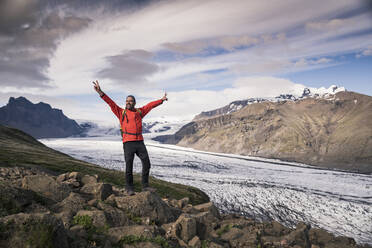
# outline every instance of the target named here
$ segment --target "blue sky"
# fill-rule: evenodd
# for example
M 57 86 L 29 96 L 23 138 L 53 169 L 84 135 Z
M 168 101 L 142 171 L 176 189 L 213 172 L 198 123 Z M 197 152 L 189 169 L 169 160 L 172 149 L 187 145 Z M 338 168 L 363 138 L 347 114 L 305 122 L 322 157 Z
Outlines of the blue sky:
M 5 105 L 10 97 L 25 96 L 35 103 L 43 101 L 63 110 L 70 118 L 92 120 L 107 124 L 116 123 L 115 118 L 93 89 L 91 81 L 99 80 L 103 90 L 120 105 L 124 104 L 125 95 L 134 94 L 139 105 L 161 98 L 166 90 L 170 100 L 152 112 L 147 118 L 190 119 L 200 112 L 220 107 L 232 101 L 252 97 L 271 97 L 284 93 L 293 93 L 304 87 L 328 87 L 335 84 L 347 89 L 372 96 L 372 14 L 370 1 L 354 0 L 300 1 L 296 0 L 270 1 L 215 0 L 211 1 L 96 1 L 78 0 L 74 1 L 22 0 L 18 1 L 4 0 L 0 4 L 0 106 Z

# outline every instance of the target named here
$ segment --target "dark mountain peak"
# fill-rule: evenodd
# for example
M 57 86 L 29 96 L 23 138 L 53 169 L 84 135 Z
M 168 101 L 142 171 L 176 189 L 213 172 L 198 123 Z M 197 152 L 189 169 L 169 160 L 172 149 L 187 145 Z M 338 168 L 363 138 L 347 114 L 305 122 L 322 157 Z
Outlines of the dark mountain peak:
M 75 121 L 70 119 L 63 114 L 62 110 L 52 108 L 48 103 L 41 102 L 34 104 L 24 97 L 21 97 L 16 98 L 10 97 L 7 105 L 0 108 L 0 124 L 1 124 L 20 129 L 25 132 L 30 134 L 36 138 L 49 138 L 66 137 L 80 134 L 83 130 Z
M 23 106 L 32 105 L 34 104 L 31 102 L 26 98 L 22 96 L 21 96 L 17 98 L 11 97 L 9 99 L 8 105 L 19 105 Z

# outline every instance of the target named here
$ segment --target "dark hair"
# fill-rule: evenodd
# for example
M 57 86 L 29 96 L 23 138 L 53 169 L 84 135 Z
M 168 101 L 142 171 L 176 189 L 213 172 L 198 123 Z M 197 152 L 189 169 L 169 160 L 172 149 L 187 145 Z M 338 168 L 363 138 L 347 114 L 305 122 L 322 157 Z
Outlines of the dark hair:
M 134 102 L 135 103 L 136 103 L 136 99 L 135 98 L 133 95 L 128 95 L 127 98 L 129 97 L 133 98 Z

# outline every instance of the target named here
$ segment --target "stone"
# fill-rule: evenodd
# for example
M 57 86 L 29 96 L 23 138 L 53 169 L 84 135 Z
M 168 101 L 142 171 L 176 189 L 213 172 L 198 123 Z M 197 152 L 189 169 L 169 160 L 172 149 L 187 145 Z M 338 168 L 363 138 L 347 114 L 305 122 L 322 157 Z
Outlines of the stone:
M 265 226 L 263 231 L 264 235 L 275 236 L 277 236 L 276 237 L 285 235 L 289 234 L 291 230 L 283 225 L 276 221 L 272 221 L 266 225 Z
M 65 185 L 58 183 L 53 177 L 45 175 L 33 175 L 29 176 L 25 176 L 22 181 L 22 186 L 24 189 L 28 189 L 41 194 L 46 197 L 53 200 L 58 202 L 61 201 L 69 195 L 71 191 L 69 187 Z
M 90 184 L 85 184 L 80 190 L 81 193 L 89 194 L 96 198 L 96 199 L 104 201 L 109 196 L 113 193 L 112 188 L 113 187 L 109 184 L 101 183 L 88 183 Z
M 84 185 L 93 183 L 94 184 L 98 182 L 97 177 L 89 175 L 84 175 L 81 179 L 82 184 Z
M 54 212 L 56 212 L 55 216 L 60 219 L 61 219 L 64 224 L 65 228 L 69 228 L 71 224 L 72 217 L 80 210 L 84 208 L 86 202 L 84 198 L 83 198 L 78 194 L 71 192 L 70 195 L 61 202 L 58 203 L 51 207 Z
M 131 221 L 128 216 L 125 212 L 119 209 L 107 204 L 103 202 L 98 202 L 97 207 L 103 211 L 104 211 L 107 221 L 110 227 L 117 227 L 131 224 Z
M 68 179 L 68 174 L 70 173 L 62 173 L 64 174 L 60 174 L 56 179 L 57 182 L 61 183 L 66 180 Z
M 0 191 L 0 216 L 11 214 L 14 214 L 23 211 L 25 207 L 31 204 L 33 200 L 35 193 L 29 190 L 22 189 L 20 188 L 16 188 L 6 184 L 1 184 Z
M 70 173 L 69 174 L 69 179 L 74 179 L 79 182 L 81 181 L 82 177 L 81 173 L 79 172 L 72 172 Z
M 2 237 L 6 236 L 6 239 L 1 244 L 5 247 L 29 247 L 29 243 L 35 244 L 35 247 L 45 247 L 68 248 L 69 246 L 67 239 L 67 233 L 61 221 L 51 214 L 45 213 L 40 213 L 28 214 L 20 213 L 0 218 L 0 223 L 2 226 L 6 225 L 8 231 L 2 232 Z M 7 245 L 6 242 L 10 242 Z
M 184 241 L 181 239 L 179 239 L 178 242 L 179 246 L 183 248 L 189 247 L 188 246 L 188 244 Z
M 168 204 L 173 207 L 181 209 L 188 205 L 189 201 L 189 199 L 190 198 L 186 197 L 181 199 L 180 200 L 172 199 L 168 201 Z
M 209 203 L 206 203 L 194 206 L 194 209 L 201 212 L 208 212 L 212 213 L 213 216 L 219 219 L 220 217 L 219 211 L 218 210 L 212 202 L 207 202 Z
M 187 242 L 193 238 L 196 234 L 196 220 L 190 216 L 186 214 L 182 214 L 177 220 L 175 223 L 176 226 L 178 226 L 177 229 L 177 236 L 179 237 L 186 242 Z
M 310 228 L 310 226 L 302 222 L 301 222 L 297 224 L 296 229 L 292 231 L 292 232 L 285 236 L 285 239 L 288 241 L 288 245 L 292 245 L 291 246 L 295 245 L 299 245 L 303 247 L 307 247 L 311 245 L 310 244 L 308 237 L 308 231 Z
M 89 200 L 87 204 L 90 206 L 92 206 L 96 207 L 98 202 L 98 200 L 96 199 L 91 199 L 93 200 Z
M 109 197 L 108 196 L 104 202 L 112 206 L 116 206 L 115 199 L 116 195 L 115 197 L 115 194 L 111 194 Z
M 194 248 L 200 248 L 201 246 L 201 242 L 198 236 L 194 236 L 189 242 L 188 245 Z
M 232 228 L 225 233 L 224 232 L 221 236 L 221 239 L 228 241 L 230 241 L 236 239 L 237 239 L 243 236 L 244 232 L 240 229 L 232 227 Z
M 80 225 L 76 225 L 72 226 L 69 230 L 74 234 L 72 235 L 83 238 L 87 238 L 87 233 L 84 227 Z
M 179 216 L 178 212 L 176 212 L 164 202 L 161 199 L 156 193 L 148 192 L 140 192 L 133 196 L 115 197 L 115 202 L 117 207 L 125 211 L 126 212 L 130 213 L 134 216 L 146 217 L 150 217 L 151 221 L 161 225 L 162 224 L 172 222 L 176 220 Z
M 204 212 L 193 215 L 196 221 L 197 234 L 202 240 L 210 238 L 210 235 L 216 226 L 218 222 L 218 219 L 211 213 L 213 212 L 207 211 L 209 212 Z
M 86 200 L 78 194 L 73 192 L 71 192 L 68 197 L 67 197 L 62 201 L 53 206 L 53 210 L 56 212 L 69 211 L 73 212 L 74 214 L 78 211 L 82 209 L 86 204 Z

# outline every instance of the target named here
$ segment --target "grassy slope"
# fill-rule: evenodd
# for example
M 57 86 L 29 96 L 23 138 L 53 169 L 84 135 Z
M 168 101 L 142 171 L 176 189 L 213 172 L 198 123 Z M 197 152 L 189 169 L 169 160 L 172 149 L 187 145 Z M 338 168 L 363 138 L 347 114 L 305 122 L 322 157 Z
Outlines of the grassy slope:
M 124 173 L 99 167 L 99 166 L 75 159 L 67 155 L 49 148 L 27 134 L 19 130 L 0 125 L 0 167 L 11 167 L 15 166 L 28 167 L 35 167 L 54 174 L 58 174 L 66 172 L 77 171 L 86 174 L 98 174 L 101 179 L 105 182 L 120 186 L 125 186 L 125 178 Z M 209 201 L 208 195 L 194 187 L 171 183 L 156 179 L 151 176 L 150 183 L 153 187 L 157 188 L 157 192 L 163 197 L 171 197 L 176 199 L 180 199 L 184 197 L 189 197 L 192 204 L 197 204 Z M 134 175 L 135 189 L 140 191 L 140 175 Z

